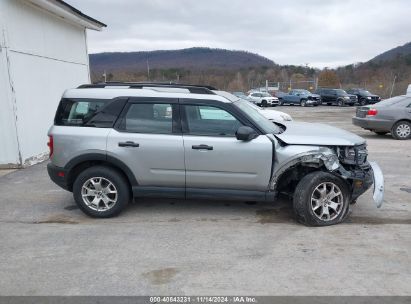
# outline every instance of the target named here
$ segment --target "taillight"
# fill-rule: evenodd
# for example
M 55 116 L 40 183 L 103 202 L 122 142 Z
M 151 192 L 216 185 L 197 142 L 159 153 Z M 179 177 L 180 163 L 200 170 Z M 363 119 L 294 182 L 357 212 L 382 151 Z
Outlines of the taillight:
M 375 109 L 370 109 L 368 110 L 366 115 L 369 116 L 373 116 L 377 115 L 378 111 Z
M 53 136 L 49 136 L 49 140 L 47 144 L 49 148 L 49 157 L 51 158 L 53 154 L 54 150 L 54 145 Z

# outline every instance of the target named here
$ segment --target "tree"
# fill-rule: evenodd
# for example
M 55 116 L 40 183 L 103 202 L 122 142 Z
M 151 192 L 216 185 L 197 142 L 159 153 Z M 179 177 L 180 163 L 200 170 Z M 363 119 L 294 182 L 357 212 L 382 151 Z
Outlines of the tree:
M 339 87 L 340 81 L 339 83 L 339 79 L 337 75 L 334 71 L 328 69 L 324 69 L 319 75 L 318 80 L 318 86 L 321 87 L 330 87 L 334 88 Z

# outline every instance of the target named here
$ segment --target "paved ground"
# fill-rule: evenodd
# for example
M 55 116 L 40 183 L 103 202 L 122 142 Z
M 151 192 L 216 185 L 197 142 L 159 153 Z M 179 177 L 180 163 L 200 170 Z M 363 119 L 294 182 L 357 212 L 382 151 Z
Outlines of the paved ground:
M 145 200 L 132 204 L 121 216 L 114 219 L 96 220 L 84 216 L 76 207 L 70 193 L 61 190 L 48 179 L 44 163 L 0 177 L 0 295 L 239 295 L 411 295 L 411 141 L 395 141 L 388 136 L 380 137 L 351 125 L 350 118 L 354 112 L 353 108 L 322 107 L 306 108 L 287 106 L 278 109 L 288 112 L 297 120 L 326 122 L 353 131 L 367 138 L 371 158 L 379 162 L 386 176 L 386 200 L 382 209 L 375 209 L 369 192 L 360 199 L 347 223 L 325 228 L 307 228 L 294 222 L 291 209 L 288 202 L 254 204 L 225 202 L 163 200 Z

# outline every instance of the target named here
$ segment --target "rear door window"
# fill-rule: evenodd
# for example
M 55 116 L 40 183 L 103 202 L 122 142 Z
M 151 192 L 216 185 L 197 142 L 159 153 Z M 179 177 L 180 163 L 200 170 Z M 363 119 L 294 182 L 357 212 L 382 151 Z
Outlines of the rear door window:
M 171 104 L 161 103 L 162 104 L 148 103 L 132 103 L 129 107 L 120 125 L 120 129 L 130 132 L 137 133 L 160 134 L 169 134 L 173 133 L 173 108 Z

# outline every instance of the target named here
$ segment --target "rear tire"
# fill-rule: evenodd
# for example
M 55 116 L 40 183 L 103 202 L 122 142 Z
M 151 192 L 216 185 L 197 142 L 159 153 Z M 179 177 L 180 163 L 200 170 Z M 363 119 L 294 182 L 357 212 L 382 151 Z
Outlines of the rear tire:
M 395 123 L 392 129 L 391 134 L 394 139 L 401 140 L 405 140 L 411 138 L 411 123 L 407 121 L 400 121 L 396 123 Z
M 83 212 L 92 217 L 101 218 L 107 218 L 117 216 L 126 206 L 130 200 L 130 190 L 128 182 L 123 175 L 113 168 L 101 166 L 95 166 L 87 169 L 80 173 L 76 179 L 73 186 L 73 196 L 78 206 Z
M 332 174 L 320 171 L 316 171 L 308 174 L 301 179 L 296 188 L 294 193 L 293 202 L 294 211 L 298 222 L 308 226 L 327 226 L 336 224 L 342 222 L 346 217 L 349 206 L 350 198 L 350 194 L 348 186 L 346 182 L 340 178 Z

